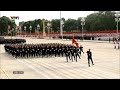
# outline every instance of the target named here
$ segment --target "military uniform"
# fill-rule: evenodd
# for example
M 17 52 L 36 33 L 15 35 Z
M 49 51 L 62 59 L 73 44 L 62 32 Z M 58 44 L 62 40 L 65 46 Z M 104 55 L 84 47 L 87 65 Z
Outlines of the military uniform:
M 93 62 L 92 57 L 92 53 L 89 48 L 89 51 L 86 52 L 88 57 L 88 65 L 90 68 L 90 59 L 92 63 L 92 65 L 94 65 Z

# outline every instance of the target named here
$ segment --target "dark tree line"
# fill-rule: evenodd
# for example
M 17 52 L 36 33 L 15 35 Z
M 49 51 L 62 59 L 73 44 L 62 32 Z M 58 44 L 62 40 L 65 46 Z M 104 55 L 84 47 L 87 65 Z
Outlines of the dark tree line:
M 97 13 L 93 13 L 89 15 L 86 17 L 85 18 L 85 24 L 84 28 L 86 31 L 90 31 L 103 30 L 115 30 L 116 28 L 115 16 L 115 12 L 111 11 L 100 11 Z M 81 23 L 81 18 L 83 17 L 79 17 L 77 20 L 73 19 L 70 18 L 66 20 L 63 18 L 62 19 L 64 22 L 64 26 L 63 28 L 64 32 L 74 32 L 72 31 L 77 32 L 81 32 L 82 28 Z M 30 23 L 33 27 L 32 31 L 34 32 L 35 30 L 35 26 L 37 26 L 37 24 L 40 24 L 41 28 L 41 32 L 43 28 L 42 27 L 42 20 L 40 19 L 37 20 L 25 22 L 23 26 L 27 26 L 27 31 L 29 31 L 29 29 Z M 51 27 L 54 32 L 60 32 L 60 19 L 53 19 L 50 21 L 52 25 L 52 27 Z M 47 24 L 47 21 L 46 22 Z M 22 28 L 23 30 L 23 27 Z

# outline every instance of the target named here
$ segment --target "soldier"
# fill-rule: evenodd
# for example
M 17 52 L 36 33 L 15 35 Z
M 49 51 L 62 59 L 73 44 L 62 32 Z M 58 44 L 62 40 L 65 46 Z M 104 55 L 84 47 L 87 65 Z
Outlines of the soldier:
M 110 42 L 110 36 L 109 38 L 109 44 Z
M 52 57 L 55 51 L 54 52 L 54 47 L 55 46 L 51 45 L 51 55 Z
M 65 46 L 63 44 L 61 47 L 61 52 L 62 58 L 64 55 L 65 50 L 64 52 L 65 49 Z
M 84 53 L 83 48 L 81 44 L 79 48 L 80 50 L 79 52 L 80 56 L 82 51 L 84 55 Z
M 71 60 L 70 55 L 70 49 L 67 47 L 65 50 L 65 54 L 67 62 L 68 62 L 68 57 L 69 59 L 70 60 Z
M 19 46 L 19 52 L 21 58 L 22 56 L 22 45 Z
M 45 55 L 46 49 L 45 51 L 45 46 L 42 46 L 42 57 L 46 56 Z
M 26 48 L 27 54 L 26 52 L 27 59 L 29 56 L 29 52 L 30 54 L 29 47 L 30 46 L 26 46 Z
M 86 52 L 88 57 L 88 65 L 90 68 L 90 59 L 92 63 L 92 65 L 94 65 L 93 62 L 92 57 L 92 53 L 89 48 L 89 51 Z
M 60 45 L 59 48 L 59 56 L 62 56 L 63 58 L 62 49 L 62 45 Z
M 68 62 L 68 49 L 69 48 L 65 49 L 65 54 L 67 62 Z
M 52 47 L 50 43 L 49 48 L 49 56 L 52 56 Z
M 32 54 L 35 58 L 35 54 L 36 52 L 35 49 L 36 47 L 33 43 Z
M 60 56 L 60 49 L 61 51 L 59 44 L 57 47 L 57 54 L 59 58 Z
M 16 58 L 20 56 L 20 52 L 18 47 L 19 47 L 17 44 L 16 51 Z
M 27 46 L 25 44 L 24 49 L 24 57 L 26 57 L 28 52 L 27 51 Z
M 79 48 L 75 48 L 74 53 L 75 53 L 74 56 L 74 60 L 75 58 L 77 63 L 77 57 L 78 55 L 79 59 L 81 59 L 79 53 Z
M 73 48 L 74 49 L 73 47 L 70 52 L 71 52 L 71 59 L 73 63 L 74 52 Z
M 54 49 L 54 54 L 56 58 L 57 53 L 57 49 L 55 44 Z
M 39 57 L 41 55 L 42 57 L 42 47 L 43 46 L 39 45 Z
M 114 40 L 114 49 L 116 49 L 116 42 Z
M 25 52 L 26 54 L 25 49 L 24 45 L 23 44 L 22 47 L 22 58 L 26 57 L 25 56 Z
M 39 53 L 39 47 L 37 43 L 36 47 L 35 51 L 36 49 L 36 55 L 38 59 Z
M 38 46 L 37 48 L 37 44 L 34 45 L 34 51 L 35 49 L 34 53 L 35 57 L 39 57 L 37 55 L 38 52 L 37 51 Z

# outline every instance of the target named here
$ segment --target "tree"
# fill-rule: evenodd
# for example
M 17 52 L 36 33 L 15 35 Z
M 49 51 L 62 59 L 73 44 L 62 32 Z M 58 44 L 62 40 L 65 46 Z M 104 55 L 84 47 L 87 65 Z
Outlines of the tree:
M 60 31 L 60 19 L 53 19 L 51 21 L 52 25 L 52 29 L 55 33 L 56 32 Z
M 105 30 L 114 30 L 115 28 L 115 14 L 114 16 L 115 12 L 109 11 L 99 11 L 99 13 L 93 13 L 87 16 L 86 19 L 86 25 L 85 26 L 88 31 Z
M 15 28 L 15 22 L 12 22 L 8 17 L 4 16 L 0 18 L 0 35 L 4 35 L 2 34 L 7 33 L 8 29 L 8 25 L 10 25 L 11 28 L 9 29 L 14 28 Z
M 65 21 L 65 26 L 64 24 L 65 28 L 66 33 L 67 32 L 71 32 L 75 30 L 77 30 L 77 20 L 73 19 L 69 19 Z

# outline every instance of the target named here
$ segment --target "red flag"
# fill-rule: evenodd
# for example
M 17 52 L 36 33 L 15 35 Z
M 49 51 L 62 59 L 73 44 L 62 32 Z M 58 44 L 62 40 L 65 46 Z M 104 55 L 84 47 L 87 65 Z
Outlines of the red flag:
M 75 39 L 74 40 L 74 35 L 72 39 L 72 44 L 75 44 L 78 49 L 79 45 Z
M 75 43 L 77 48 L 79 47 L 79 44 L 77 42 Z
M 74 39 L 74 35 L 72 38 L 72 44 L 76 43 L 76 40 Z

